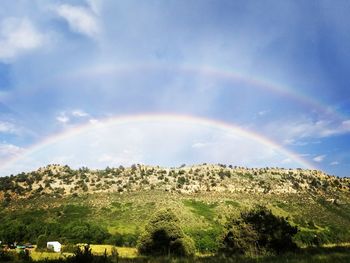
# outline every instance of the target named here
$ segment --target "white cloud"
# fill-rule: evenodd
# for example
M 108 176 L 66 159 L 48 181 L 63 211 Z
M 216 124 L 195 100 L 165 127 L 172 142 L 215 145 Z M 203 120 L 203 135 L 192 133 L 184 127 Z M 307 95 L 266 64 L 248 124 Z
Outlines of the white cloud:
M 104 154 L 96 160 L 99 162 L 110 162 L 114 159 L 113 156 L 109 155 L 111 154 L 106 154 L 106 153 Z
M 350 133 L 350 120 L 346 120 L 341 122 L 322 120 L 314 121 L 310 119 L 305 118 L 300 120 L 283 120 L 270 123 L 263 127 L 265 133 L 270 135 L 271 137 L 276 138 L 282 142 L 286 145 L 304 146 L 310 143 L 319 143 L 319 140 L 314 139 L 320 138 L 324 138 L 343 134 Z M 310 141 L 311 138 L 314 141 Z
M 66 156 L 73 156 L 67 160 L 67 164 L 73 167 L 87 166 L 93 168 L 103 168 L 107 166 L 129 165 L 135 163 L 143 163 L 152 165 L 171 166 L 177 166 L 183 163 L 223 163 L 253 167 L 280 166 L 293 168 L 307 166 L 293 155 L 283 152 L 274 146 L 249 135 L 234 130 L 230 131 L 226 129 L 190 121 L 179 120 L 151 119 L 147 122 L 137 119 L 126 122 L 101 122 L 96 125 L 91 125 L 85 129 L 64 137 L 58 141 L 52 142 L 24 155 L 5 169 L 1 170 L 1 173 L 10 173 L 19 172 L 18 168 L 29 170 L 45 165 Z
M 12 144 L 6 143 L 0 143 L 0 157 L 3 159 L 5 159 L 13 157 L 19 155 L 23 150 L 22 148 Z
M 0 58 L 5 60 L 14 58 L 21 54 L 38 48 L 42 46 L 44 42 L 45 37 L 35 28 L 31 21 L 26 18 L 6 18 L 1 22 L 0 29 Z
M 111 153 L 107 154 L 107 153 L 101 155 L 97 160 L 103 167 L 110 166 L 119 166 L 120 164 L 128 166 L 139 162 L 139 160 L 143 158 L 142 154 L 140 152 L 132 150 L 126 150 L 126 149 L 118 153 Z
M 96 16 L 93 11 L 87 8 L 79 6 L 74 6 L 66 4 L 62 4 L 56 8 L 57 14 L 66 20 L 71 30 L 78 33 L 91 37 L 95 37 L 99 33 L 99 29 Z
M 102 6 L 102 0 L 87 0 L 87 2 L 91 9 L 95 14 L 100 14 Z
M 96 119 L 91 119 L 90 118 L 89 123 L 94 124 L 96 124 L 100 122 Z
M 70 123 L 72 124 L 77 123 L 81 123 L 82 120 L 85 121 L 86 121 L 85 117 L 89 117 L 91 115 L 89 114 L 83 110 L 79 109 L 75 109 L 77 110 L 68 111 L 68 110 L 61 111 L 57 117 L 56 115 L 56 120 L 61 123 L 64 124 Z M 94 119 L 90 119 L 89 122 L 92 123 L 94 122 Z M 83 117 L 85 119 L 82 119 Z
M 193 144 L 192 143 L 192 148 L 203 148 L 209 145 L 207 144 L 209 143 L 197 142 Z
M 309 144 L 309 142 L 303 141 L 299 141 L 293 138 L 288 138 L 284 140 L 283 143 L 283 144 L 288 145 L 300 146 L 304 146 Z
M 77 117 L 85 117 L 89 116 L 89 114 L 82 110 L 75 110 L 71 112 L 72 116 Z
M 67 116 L 66 115 L 65 113 L 61 113 L 60 115 L 56 117 L 56 120 L 61 123 L 65 124 L 69 122 L 70 120 L 71 119 Z
M 271 111 L 267 110 L 261 110 L 263 111 L 259 111 L 258 114 L 259 116 L 263 116 L 269 113 Z
M 334 161 L 330 163 L 330 165 L 335 166 L 335 165 L 339 165 L 340 163 L 338 161 Z
M 7 122 L 0 121 L 0 133 L 19 134 L 19 130 L 14 124 Z
M 342 122 L 342 128 L 347 131 L 350 131 L 350 120 L 346 120 Z
M 287 159 L 282 160 L 282 163 L 288 164 L 293 162 L 294 161 L 290 158 L 285 158 Z
M 53 158 L 52 158 L 50 163 L 59 164 L 65 165 L 65 164 L 69 163 L 69 161 L 75 158 L 74 155 L 70 154 L 66 154 L 61 156 L 56 156 Z
M 321 162 L 325 159 L 326 155 L 320 155 L 315 157 L 314 156 L 313 161 L 321 163 L 319 162 Z

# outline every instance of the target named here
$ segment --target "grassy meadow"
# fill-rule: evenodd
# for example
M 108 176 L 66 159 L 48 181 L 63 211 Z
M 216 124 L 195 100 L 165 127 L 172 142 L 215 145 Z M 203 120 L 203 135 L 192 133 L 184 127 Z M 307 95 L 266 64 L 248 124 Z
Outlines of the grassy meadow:
M 293 194 L 280 195 L 277 200 L 275 195 L 241 193 L 237 194 L 214 193 L 185 195 L 154 190 L 119 194 L 120 193 L 105 193 L 90 195 L 83 195 L 76 197 L 70 196 L 58 199 L 50 197 L 28 200 L 20 200 L 14 203 L 9 207 L 0 211 L 3 226 L 19 224 L 35 230 L 32 235 L 27 238 L 29 242 L 35 243 L 39 231 L 46 228 L 52 232 L 53 238 L 60 238 L 54 236 L 56 230 L 50 230 L 49 228 L 65 226 L 74 223 L 78 224 L 87 223 L 101 227 L 111 236 L 100 242 L 120 246 L 135 246 L 138 237 L 144 228 L 145 224 L 156 211 L 162 208 L 170 208 L 179 217 L 181 226 L 185 233 L 192 237 L 196 242 L 198 252 L 212 252 L 216 250 L 216 243 L 222 233 L 223 227 L 228 217 L 238 216 L 240 212 L 248 209 L 257 204 L 264 204 L 277 215 L 287 217 L 291 224 L 298 226 L 299 231 L 295 238 L 297 243 L 301 246 L 312 245 L 312 239 L 316 234 L 321 244 L 348 242 L 350 238 L 350 201 L 339 205 L 329 204 L 322 198 L 304 194 L 297 195 Z M 76 243 L 85 242 L 89 240 L 76 240 Z M 40 222 L 38 226 L 33 224 Z
M 317 247 L 310 247 L 301 249 L 298 253 L 288 253 L 281 256 L 236 256 L 228 257 L 205 254 L 198 253 L 194 258 L 174 258 L 162 257 L 158 258 L 138 256 L 136 248 L 122 247 L 116 247 L 119 254 L 118 259 L 112 257 L 111 253 L 112 245 L 91 245 L 93 254 L 97 256 L 103 256 L 106 249 L 110 262 L 147 263 L 156 262 L 154 263 L 169 262 L 197 263 L 231 262 L 236 263 L 240 262 L 247 263 L 254 263 L 258 262 L 265 263 L 276 263 L 280 262 L 282 263 L 286 262 L 291 263 L 318 263 L 316 262 L 325 263 L 346 263 L 350 262 L 350 244 L 341 244 L 339 245 L 331 244 L 326 246 L 315 248 Z M 30 255 L 33 261 L 37 262 L 50 261 L 64 262 L 69 257 L 73 255 L 72 253 L 37 252 L 35 251 L 31 251 Z

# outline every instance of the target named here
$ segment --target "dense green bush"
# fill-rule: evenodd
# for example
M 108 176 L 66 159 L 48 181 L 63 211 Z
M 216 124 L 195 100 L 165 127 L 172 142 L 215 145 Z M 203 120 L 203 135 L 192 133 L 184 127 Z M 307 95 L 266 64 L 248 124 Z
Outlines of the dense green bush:
M 232 225 L 229 226 L 228 231 L 224 237 L 223 242 L 223 248 L 224 252 L 227 252 L 235 254 L 257 254 L 258 245 L 257 241 L 259 237 L 257 232 L 250 223 L 248 224 L 242 220 L 235 220 Z
M 37 240 L 37 249 L 45 249 L 47 246 L 48 237 L 45 235 L 40 235 Z
M 62 234 L 61 237 L 66 237 L 67 240 L 71 243 L 91 243 L 100 244 L 102 243 L 110 237 L 110 234 L 103 228 L 102 227 L 85 222 L 72 222 L 63 228 Z
M 132 234 L 134 233 L 124 233 L 126 234 L 117 233 L 109 238 L 109 239 L 105 241 L 109 244 L 121 247 L 135 247 L 137 244 L 137 242 L 139 235 L 138 233 Z
M 144 233 L 140 237 L 138 245 L 138 249 L 140 254 L 156 256 L 168 255 L 179 256 L 189 256 L 194 255 L 195 250 L 195 246 L 193 240 L 185 234 L 182 230 L 179 225 L 179 220 L 174 213 L 169 210 L 161 210 L 153 216 L 153 217 L 146 226 Z
M 297 247 L 292 238 L 298 231 L 297 227 L 291 226 L 285 218 L 276 216 L 272 212 L 266 208 L 261 206 L 259 206 L 254 209 L 247 212 L 242 212 L 240 218 L 236 219 L 230 220 L 226 227 L 227 230 L 223 238 L 222 245 L 222 251 L 226 253 L 251 254 L 278 253 L 277 254 L 295 250 Z
M 206 253 L 209 252 L 217 252 L 218 248 L 219 248 L 220 236 L 222 234 L 222 230 L 219 226 L 217 227 L 213 227 L 209 229 L 205 230 L 197 229 L 192 230 L 188 233 L 193 239 L 195 243 L 196 249 L 200 252 Z

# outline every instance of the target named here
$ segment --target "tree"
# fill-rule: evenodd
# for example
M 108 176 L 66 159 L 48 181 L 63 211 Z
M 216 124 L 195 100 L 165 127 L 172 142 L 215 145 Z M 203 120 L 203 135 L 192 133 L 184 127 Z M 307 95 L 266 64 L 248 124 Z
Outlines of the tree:
M 291 226 L 286 218 L 276 216 L 269 210 L 266 207 L 258 206 L 257 207 L 247 212 L 242 212 L 240 218 L 231 220 L 226 227 L 226 232 L 223 239 L 222 246 L 222 251 L 225 252 L 244 254 L 252 253 L 257 254 L 262 254 L 266 252 L 281 254 L 282 253 L 295 250 L 297 247 L 292 238 L 298 231 L 297 227 Z
M 77 221 L 73 221 L 65 226 L 62 230 L 61 234 L 67 238 L 69 242 L 74 243 L 84 242 L 87 243 L 95 243 L 100 244 L 110 237 L 110 234 L 103 228 L 97 225 L 94 225 L 87 222 Z
M 223 239 L 223 244 L 222 251 L 226 253 L 233 254 L 257 254 L 257 250 L 258 246 L 257 242 L 258 238 L 258 234 L 256 230 L 251 225 L 246 223 L 242 219 L 236 220 L 231 223 L 233 224 L 228 227 L 228 230 Z
M 18 242 L 23 241 L 25 236 L 26 230 L 26 224 L 25 226 L 22 222 L 15 220 L 17 221 L 3 223 L 0 229 L 0 237 L 2 241 L 9 243 Z
M 148 223 L 145 228 L 144 233 L 140 237 L 138 244 L 138 249 L 140 254 L 158 256 L 166 255 L 183 256 L 190 256 L 194 254 L 195 248 L 193 240 L 184 233 L 179 225 L 179 220 L 174 213 L 169 210 L 161 210 L 156 213 Z

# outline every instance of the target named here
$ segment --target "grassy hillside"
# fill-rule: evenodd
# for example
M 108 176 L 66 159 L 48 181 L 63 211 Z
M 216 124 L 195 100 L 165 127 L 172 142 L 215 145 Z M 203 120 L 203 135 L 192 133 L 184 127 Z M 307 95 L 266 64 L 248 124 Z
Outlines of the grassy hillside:
M 86 241 L 115 244 L 122 246 L 134 246 L 137 238 L 147 221 L 153 213 L 161 208 L 171 208 L 180 219 L 183 230 L 194 239 L 198 251 L 215 251 L 226 220 L 257 204 L 262 204 L 271 209 L 274 213 L 288 218 L 289 222 L 298 226 L 300 230 L 295 239 L 300 245 L 308 245 L 316 242 L 327 243 L 350 242 L 350 179 L 333 177 L 314 170 L 266 168 L 254 169 L 205 164 L 196 166 L 175 168 L 166 168 L 137 165 L 127 168 L 121 167 L 102 170 L 90 170 L 86 168 L 72 170 L 67 166 L 51 165 L 30 173 L 25 173 L 0 179 L 0 198 L 3 208 L 0 212 L 1 223 L 0 230 L 0 238 L 4 240 L 12 236 L 17 241 L 35 242 L 39 235 L 44 234 L 53 239 L 58 239 L 64 242 Z

